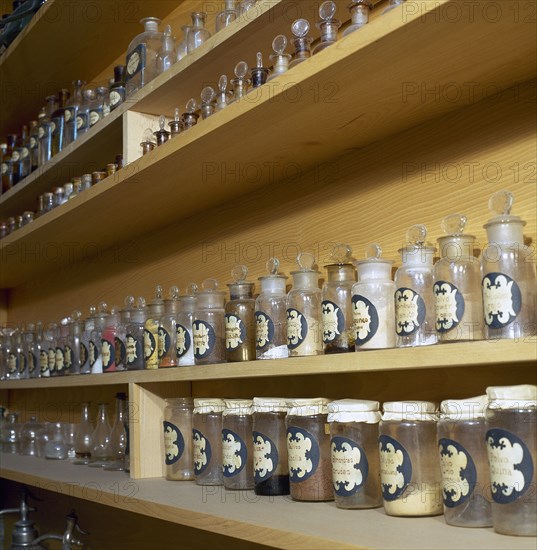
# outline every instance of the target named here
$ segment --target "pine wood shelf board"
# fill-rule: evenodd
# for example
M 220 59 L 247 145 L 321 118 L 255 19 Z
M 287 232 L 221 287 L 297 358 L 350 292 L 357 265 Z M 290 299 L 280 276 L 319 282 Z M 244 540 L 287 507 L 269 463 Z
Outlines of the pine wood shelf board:
M 143 29 L 138 20 L 148 16 L 164 17 L 176 8 L 179 0 L 117 0 L 96 0 L 89 3 L 85 0 L 49 0 L 36 14 L 30 23 L 19 35 L 0 59 L 0 72 L 3 83 L 2 106 L 0 113 L 0 135 L 17 132 L 23 122 L 36 119 L 38 111 L 42 107 L 46 95 L 56 93 L 61 88 L 71 88 L 71 81 L 81 78 L 89 82 L 100 73 L 103 67 L 113 62 L 121 53 L 125 52 L 130 42 Z
M 441 516 L 433 518 L 402 518 L 388 517 L 381 509 L 348 511 L 337 509 L 334 503 L 306 503 L 294 502 L 288 497 L 259 497 L 250 492 L 225 491 L 222 487 L 199 487 L 193 482 L 170 482 L 160 478 L 133 481 L 121 473 L 98 471 L 87 467 L 75 466 L 65 461 L 53 461 L 3 454 L 0 475 L 4 478 L 38 487 L 47 490 L 150 516 L 180 524 L 278 548 L 312 550 L 367 548 L 444 549 L 448 540 L 451 548 L 534 550 L 534 540 L 530 537 L 510 537 L 495 534 L 491 529 L 465 529 L 447 526 Z
M 86 375 L 53 377 L 44 379 L 8 380 L 0 382 L 0 389 L 11 389 L 84 386 L 89 385 L 101 386 L 113 384 L 135 383 L 140 384 L 159 382 L 165 383 L 170 382 L 273 377 L 283 377 L 287 376 L 373 372 L 383 372 L 395 370 L 407 370 L 457 368 L 482 365 L 487 367 L 504 363 L 514 363 L 527 364 L 530 368 L 537 360 L 537 346 L 531 342 L 520 342 L 503 340 L 442 344 L 423 347 L 383 350 L 373 350 L 354 353 L 291 358 L 271 361 L 257 361 L 159 369 Z

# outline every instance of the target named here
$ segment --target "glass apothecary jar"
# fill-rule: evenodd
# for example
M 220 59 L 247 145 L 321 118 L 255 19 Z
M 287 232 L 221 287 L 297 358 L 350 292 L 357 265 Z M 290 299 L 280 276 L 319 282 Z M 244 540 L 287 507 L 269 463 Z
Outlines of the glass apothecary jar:
M 392 516 L 430 516 L 439 515 L 443 513 L 440 463 L 438 455 L 437 438 L 437 417 L 435 403 L 423 401 L 399 401 L 384 403 L 384 411 L 379 428 L 379 443 L 382 492 L 385 512 Z
M 537 385 L 520 385 L 519 386 L 489 387 L 486 391 L 489 401 L 486 416 L 487 431 L 486 439 L 492 494 L 492 513 L 494 530 L 505 535 L 530 536 L 537 536 L 537 502 L 535 498 L 537 458 Z
M 181 398 L 166 399 L 166 406 L 164 410 L 163 431 L 165 455 L 166 479 L 171 480 L 194 480 L 193 464 L 192 433 L 193 400 L 189 397 L 179 397 Z
M 379 403 L 375 401 L 344 399 L 328 403 L 328 421 L 330 425 L 332 476 L 336 507 L 347 509 L 372 508 L 382 506 L 382 496 L 380 480 L 380 464 L 378 444 L 378 425 L 380 420 Z
M 303 501 L 333 501 L 334 497 L 330 451 L 330 429 L 327 420 L 327 405 L 329 400 L 325 398 L 295 399 L 287 401 L 288 411 L 286 419 L 290 491 L 291 496 L 294 500 Z
M 444 516 L 447 524 L 462 527 L 492 527 L 492 517 L 490 497 L 490 482 L 485 435 L 486 430 L 485 413 L 488 401 L 486 395 L 460 400 L 447 400 L 442 402 L 440 408 L 440 419 L 438 423 L 438 444 L 442 477 L 442 488 L 444 508 Z

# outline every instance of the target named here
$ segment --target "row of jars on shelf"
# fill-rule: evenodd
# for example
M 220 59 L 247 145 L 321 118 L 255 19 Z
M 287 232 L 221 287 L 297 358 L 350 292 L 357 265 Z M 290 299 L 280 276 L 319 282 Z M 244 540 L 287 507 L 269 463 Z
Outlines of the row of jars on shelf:
M 428 345 L 443 342 L 504 338 L 523 338 L 535 334 L 536 276 L 529 249 L 524 248 L 522 230 L 525 222 L 510 213 L 513 197 L 508 191 L 500 191 L 492 196 L 490 206 L 496 214 L 485 226 L 490 242 L 483 250 L 481 263 L 474 257 L 475 237 L 464 234 L 466 218 L 458 214 L 446 217 L 442 225 L 447 235 L 438 239 L 441 258 L 433 265 L 434 247 L 426 242 L 426 228 L 422 225 L 413 226 L 407 233 L 408 245 L 401 249 L 402 264 L 391 281 L 392 261 L 383 259 L 379 245 L 371 245 L 364 260 L 353 261 L 349 245 L 336 245 L 323 288 L 319 289 L 319 275 L 313 255 L 303 252 L 297 259 L 299 270 L 292 272 L 293 287 L 286 293 L 286 276 L 279 272 L 279 261 L 273 257 L 267 264 L 268 273 L 260 278 L 261 292 L 254 300 L 254 283 L 246 281 L 248 268 L 238 265 L 233 271 L 234 282 L 229 284 L 230 301 L 214 279 L 207 279 L 200 290 L 191 284 L 184 296 L 173 286 L 168 299 L 164 301 L 160 285 L 153 300 L 147 307 L 142 297 L 136 305 L 133 297 L 129 296 L 123 309 L 114 308 L 109 313 L 104 303 L 84 321 L 79 312 L 46 330 L 32 325 L 24 332 L 7 328 L 2 331 L 2 375 L 7 378 L 110 372 L 180 366 L 316 355 L 374 349 Z
M 18 413 L 10 412 L 4 420 L 5 409 L 0 406 L 0 442 L 2 451 L 6 453 L 60 460 L 73 459 L 74 465 L 87 465 L 117 471 L 130 471 L 130 458 L 128 446 L 128 405 L 125 392 L 116 393 L 115 421 L 110 425 L 108 414 L 108 406 L 105 402 L 99 404 L 96 422 L 94 424 L 90 417 L 90 403 L 82 403 L 81 418 L 79 423 L 39 422 L 34 415 L 24 425 L 18 422 Z
M 221 485 L 230 490 L 254 489 L 257 495 L 287 495 L 298 501 L 335 501 L 338 508 L 355 509 L 383 507 L 390 516 L 432 516 L 444 513 L 447 524 L 463 527 L 493 527 L 502 534 L 537 536 L 536 504 L 530 489 L 535 486 L 535 461 L 537 457 L 537 438 L 533 427 L 537 417 L 537 386 L 524 386 L 489 387 L 486 395 L 468 399 L 442 401 L 439 416 L 434 403 L 423 401 L 385 402 L 381 416 L 378 402 L 365 400 L 292 399 L 257 397 L 253 399 L 184 398 L 168 399 L 163 421 L 163 443 L 167 480 L 195 480 L 198 485 Z

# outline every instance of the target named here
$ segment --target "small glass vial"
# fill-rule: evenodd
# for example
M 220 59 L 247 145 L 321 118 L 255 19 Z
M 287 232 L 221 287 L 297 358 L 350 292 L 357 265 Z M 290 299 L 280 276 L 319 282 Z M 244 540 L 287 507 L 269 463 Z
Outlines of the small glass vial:
M 523 228 L 527 223 L 519 217 L 511 214 L 513 195 L 508 191 L 503 190 L 493 195 L 489 202 L 489 209 L 496 214 L 485 226 L 489 243 L 483 251 L 481 260 L 483 277 L 482 283 L 485 329 L 486 339 L 513 339 L 524 338 L 535 335 L 537 331 L 536 314 L 537 293 L 536 288 L 536 270 L 531 248 L 524 245 Z
M 142 370 L 144 367 L 145 323 L 148 315 L 148 311 L 145 303 L 145 299 L 140 297 L 136 306 L 131 311 L 130 318 L 126 328 L 125 350 L 126 356 L 126 366 L 127 370 Z
M 228 362 L 238 362 L 254 360 L 256 356 L 255 345 L 256 332 L 255 327 L 255 301 L 253 297 L 254 283 L 244 281 L 248 273 L 248 268 L 242 264 L 233 268 L 232 275 L 235 282 L 228 285 L 230 293 L 230 299 L 225 306 L 225 328 L 226 358 Z
M 338 30 L 341 25 L 339 20 L 334 18 L 336 11 L 336 6 L 335 2 L 329 0 L 322 3 L 319 8 L 319 14 L 321 21 L 316 24 L 321 33 L 321 41 L 313 48 L 313 56 L 333 44 L 337 41 Z
M 486 416 L 487 429 L 486 438 L 492 494 L 492 514 L 494 531 L 502 534 L 520 536 L 537 536 L 537 502 L 534 496 L 536 481 L 537 457 L 537 385 L 520 385 L 519 386 L 489 387 L 486 391 L 489 401 Z
M 332 478 L 334 489 L 335 503 L 338 508 L 349 509 L 374 508 L 382 506 L 382 495 L 380 481 L 380 462 L 378 446 L 378 424 L 380 420 L 379 403 L 375 401 L 345 399 L 332 402 L 328 404 L 328 421 L 330 425 L 331 445 Z
M 193 468 L 196 485 L 223 485 L 222 458 L 222 414 L 226 406 L 222 399 L 214 398 L 195 398 L 193 414 Z
M 324 349 L 324 354 L 341 353 L 354 351 L 355 343 L 353 325 L 352 300 L 352 287 L 356 280 L 356 274 L 352 259 L 352 248 L 348 245 L 336 245 L 331 259 L 335 262 L 325 266 L 328 277 L 322 288 L 322 329 Z
M 256 58 L 256 67 L 252 68 L 251 73 L 251 78 L 252 86 L 254 89 L 259 87 L 266 83 L 268 77 L 269 71 L 265 66 L 264 68 L 262 53 L 257 51 Z
M 246 62 L 240 61 L 235 67 L 234 71 L 235 77 L 232 81 L 233 87 L 233 101 L 237 101 L 246 95 L 250 84 L 250 80 L 245 77 L 249 73 L 249 68 Z
M 171 68 L 173 64 L 177 61 L 177 57 L 175 43 L 175 36 L 173 38 L 171 26 L 167 25 L 163 34 L 163 41 L 162 48 L 158 54 L 157 64 L 158 72 L 161 73 L 166 71 Z
M 177 61 L 179 61 L 187 56 L 188 50 L 187 42 L 188 40 L 188 34 L 191 28 L 192 27 L 188 25 L 183 25 L 181 29 L 183 33 L 183 39 L 177 44 L 176 49 Z
M 383 349 L 395 347 L 396 336 L 395 329 L 395 308 L 394 304 L 395 284 L 391 278 L 393 261 L 382 258 L 382 250 L 379 244 L 372 243 L 366 250 L 366 259 L 355 261 L 359 281 L 352 286 L 352 306 L 355 336 L 355 351 L 370 349 Z
M 205 119 L 211 116 L 215 111 L 215 106 L 214 102 L 216 95 L 216 91 L 210 86 L 206 86 L 201 92 L 200 96 L 202 101 L 201 108 L 200 107 L 202 119 Z
M 285 419 L 287 412 L 287 406 L 285 398 L 254 397 L 253 402 L 253 469 L 256 494 L 269 496 L 288 495 L 290 491 L 289 486 L 289 476 L 287 454 L 287 443 Z
M 191 14 L 192 23 L 187 35 L 187 53 L 191 53 L 209 39 L 211 35 L 210 31 L 204 27 L 207 15 L 205 12 L 196 12 Z
M 225 340 L 225 312 L 224 308 L 225 292 L 218 290 L 218 282 L 213 279 L 206 279 L 202 285 L 202 290 L 198 293 L 197 298 L 196 309 L 193 316 L 193 337 L 194 357 L 196 365 L 200 364 L 221 363 L 226 361 Z
M 489 494 L 490 480 L 485 437 L 486 428 L 485 413 L 488 402 L 487 395 L 467 399 L 442 401 L 440 408 L 440 419 L 437 426 L 438 436 L 438 444 L 442 477 L 442 490 L 444 509 L 444 516 L 447 524 L 462 527 L 492 527 L 492 515 Z
M 402 256 L 402 265 L 395 274 L 395 312 L 397 341 L 396 342 L 397 347 L 407 347 L 437 344 L 437 334 L 435 330 L 435 303 L 433 289 L 433 257 L 435 248 L 426 242 L 427 231 L 425 225 L 414 225 L 407 232 L 407 240 L 410 244 L 399 250 Z
M 179 310 L 176 320 L 176 354 L 178 366 L 191 366 L 195 364 L 194 356 L 193 337 L 193 332 L 192 325 L 194 312 L 196 308 L 198 286 L 192 282 L 187 288 L 186 295 L 179 297 Z
M 148 127 L 144 132 L 140 145 L 142 149 L 142 154 L 143 156 L 149 153 L 156 148 L 156 144 L 152 130 Z
M 166 123 L 166 119 L 164 115 L 160 115 L 159 120 L 159 130 L 153 133 L 156 139 L 157 147 L 167 142 L 170 136 L 170 132 L 165 129 Z
M 172 367 L 177 366 L 176 339 L 177 332 L 176 329 L 176 319 L 179 309 L 179 288 L 175 286 L 170 288 L 169 297 L 164 303 L 165 307 L 165 312 L 160 321 L 158 330 L 159 346 L 159 368 L 166 367 Z
M 218 111 L 225 109 L 228 105 L 230 100 L 230 94 L 227 89 L 228 83 L 228 79 L 226 75 L 221 75 L 219 80 L 218 87 L 219 91 L 216 97 L 216 101 L 215 110 Z
M 160 319 L 163 315 L 165 310 L 164 301 L 162 297 L 162 287 L 158 284 L 156 287 L 154 300 L 148 306 L 148 315 L 144 327 L 144 368 L 150 370 L 158 369 L 159 363 L 159 327 Z
M 223 11 L 219 12 L 216 16 L 215 27 L 215 31 L 217 32 L 230 25 L 237 17 L 237 13 L 236 0 L 225 0 L 225 6 Z
M 192 433 L 193 401 L 191 397 L 182 397 L 180 398 L 166 399 L 166 406 L 164 410 L 163 430 L 165 454 L 166 479 L 171 480 L 194 480 L 193 464 Z
M 436 263 L 434 269 L 435 325 L 439 341 L 444 342 L 475 340 L 483 339 L 483 309 L 480 285 L 481 276 L 479 261 L 474 257 L 475 243 L 475 236 L 463 234 L 467 221 L 465 216 L 458 214 L 454 214 L 445 218 L 442 223 L 442 228 L 447 235 L 438 239 L 440 258 Z
M 198 106 L 196 101 L 193 97 L 187 102 L 186 107 L 186 112 L 182 116 L 183 130 L 187 130 L 191 128 L 196 125 L 200 115 L 196 111 L 198 110 Z
M 438 457 L 437 434 L 437 418 L 435 403 L 423 401 L 384 402 L 384 413 L 379 427 L 380 473 L 385 514 L 393 516 L 430 516 L 439 515 L 443 513 L 440 463 Z
M 272 258 L 266 263 L 267 275 L 259 278 L 261 291 L 256 301 L 256 359 L 275 359 L 288 357 L 289 351 L 287 345 L 287 303 L 286 282 L 287 276 L 279 271 L 279 259 Z
M 290 491 L 291 496 L 294 500 L 305 501 L 333 501 L 334 497 L 330 451 L 330 428 L 327 422 L 327 405 L 330 400 L 323 398 L 295 399 L 287 401 L 288 411 L 286 419 Z
M 223 415 L 222 436 L 222 461 L 223 483 L 226 489 L 239 490 L 254 489 L 253 469 L 253 442 L 252 438 L 253 424 L 253 413 L 252 400 L 242 399 L 226 399 Z
M 302 253 L 296 258 L 300 271 L 291 272 L 293 279 L 293 285 L 287 299 L 287 343 L 290 357 L 299 356 L 321 355 L 323 353 L 321 300 L 322 302 L 321 291 L 318 286 L 319 273 L 316 269 L 314 255 L 307 253 Z
M 170 132 L 171 139 L 172 138 L 176 136 L 182 132 L 183 128 L 183 124 L 181 118 L 180 109 L 176 107 L 175 112 L 174 118 L 173 120 L 169 122 Z
M 295 51 L 293 58 L 288 68 L 291 68 L 310 58 L 311 56 L 311 49 L 312 37 L 308 35 L 310 28 L 310 23 L 305 19 L 301 18 L 294 21 L 291 27 L 292 32 L 295 38 L 292 41 Z
M 285 51 L 288 43 L 286 36 L 280 34 L 275 37 L 272 43 L 273 52 L 270 56 L 270 58 L 273 63 L 273 68 L 272 72 L 268 78 L 268 82 L 277 76 L 285 73 L 289 68 L 289 64 L 292 56 Z
M 354 0 L 349 4 L 348 8 L 351 15 L 351 24 L 343 31 L 343 37 L 365 26 L 369 21 L 369 11 L 373 8 L 373 4 L 368 0 Z

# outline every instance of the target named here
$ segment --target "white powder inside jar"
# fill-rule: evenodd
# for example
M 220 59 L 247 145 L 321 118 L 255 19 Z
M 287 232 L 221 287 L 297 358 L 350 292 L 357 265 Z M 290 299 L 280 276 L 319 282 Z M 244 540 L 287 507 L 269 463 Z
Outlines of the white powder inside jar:
M 441 487 L 441 483 L 424 483 L 419 484 L 415 483 L 410 483 L 401 497 L 393 501 L 383 501 L 385 511 L 388 515 L 399 516 L 426 516 L 439 515 L 443 513 L 443 509 Z

